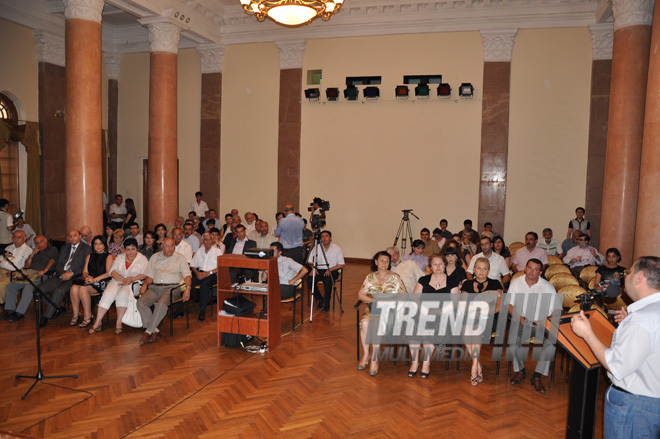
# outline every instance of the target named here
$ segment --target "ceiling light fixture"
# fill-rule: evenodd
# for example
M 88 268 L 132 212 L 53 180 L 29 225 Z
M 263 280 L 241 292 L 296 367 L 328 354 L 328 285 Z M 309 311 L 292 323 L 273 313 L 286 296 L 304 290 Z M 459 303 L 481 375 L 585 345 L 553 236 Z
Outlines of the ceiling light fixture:
M 239 0 L 246 14 L 256 16 L 258 21 L 263 21 L 268 18 L 283 26 L 292 27 L 301 26 L 309 23 L 319 17 L 325 21 L 327 21 L 336 13 L 340 10 L 343 4 L 344 0 Z

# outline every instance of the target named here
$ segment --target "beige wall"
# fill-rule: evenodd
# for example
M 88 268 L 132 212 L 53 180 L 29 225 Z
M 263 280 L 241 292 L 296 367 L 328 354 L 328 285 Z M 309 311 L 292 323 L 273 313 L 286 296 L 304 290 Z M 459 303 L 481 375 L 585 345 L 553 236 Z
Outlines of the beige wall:
M 138 221 L 142 224 L 143 203 L 142 190 L 142 162 L 148 155 L 149 97 L 149 73 L 150 53 L 122 55 L 119 77 L 118 144 L 118 191 L 126 198 L 133 198 L 138 212 Z M 184 49 L 178 53 L 177 127 L 179 170 L 179 213 L 187 216 L 187 209 L 199 186 L 199 149 L 201 82 L 201 76 L 198 53 L 193 49 Z
M 575 207 L 584 205 L 585 198 L 591 64 L 591 45 L 589 31 L 585 29 L 523 30 L 518 32 L 514 45 L 511 75 L 510 123 L 505 235 L 507 242 L 522 241 L 526 232 L 532 230 L 540 235 L 543 228 L 551 227 L 560 241 L 565 238 L 568 221 L 574 217 Z
M 274 43 L 230 46 L 226 49 L 223 62 L 221 140 L 220 210 L 217 215 L 224 221 L 224 214 L 236 207 L 242 215 L 247 211 L 255 211 L 274 228 L 277 197 L 278 120 L 279 84 L 279 53 Z
M 331 209 L 328 213 L 328 228 L 346 256 L 366 258 L 392 244 L 402 217 L 401 209 L 414 209 L 420 220 L 412 219 L 413 235 L 418 238 L 421 227 L 435 228 L 442 217 L 448 218 L 451 231 L 460 229 L 465 218 L 476 218 L 478 202 L 480 142 L 481 98 L 483 71 L 483 52 L 479 32 L 437 34 L 317 40 L 308 42 L 305 54 L 303 77 L 308 69 L 323 69 L 323 87 L 339 87 L 343 92 L 346 76 L 381 75 L 380 100 L 368 102 L 346 102 L 342 97 L 339 102 L 303 103 L 301 175 L 301 201 L 305 207 L 316 195 L 331 201 Z M 472 82 L 477 93 L 474 100 L 440 100 L 432 96 L 429 100 L 419 101 L 412 97 L 407 101 L 398 101 L 393 97 L 396 85 L 402 84 L 403 75 L 442 74 L 444 82 L 449 82 L 456 94 L 460 82 Z

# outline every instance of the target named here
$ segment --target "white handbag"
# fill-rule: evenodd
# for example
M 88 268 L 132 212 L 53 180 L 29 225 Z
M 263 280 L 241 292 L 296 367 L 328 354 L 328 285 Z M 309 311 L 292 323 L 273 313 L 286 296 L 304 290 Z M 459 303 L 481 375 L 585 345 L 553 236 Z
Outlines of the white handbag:
M 133 294 L 130 293 L 126 311 L 122 318 L 122 323 L 132 327 L 141 328 L 143 325 L 142 321 L 141 316 L 137 308 L 137 301 Z

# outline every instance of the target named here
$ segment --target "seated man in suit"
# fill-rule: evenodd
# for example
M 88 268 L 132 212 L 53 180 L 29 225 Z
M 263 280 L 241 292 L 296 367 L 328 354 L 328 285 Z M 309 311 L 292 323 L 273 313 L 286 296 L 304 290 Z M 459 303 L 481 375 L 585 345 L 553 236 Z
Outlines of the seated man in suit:
M 56 248 L 48 245 L 48 239 L 43 235 L 37 235 L 34 239 L 35 248 L 25 262 L 23 269 L 24 274 L 36 284 L 40 283 L 43 275 L 53 268 L 58 258 L 58 252 Z M 5 316 L 9 322 L 16 322 L 23 318 L 26 311 L 33 298 L 31 286 L 29 290 L 26 288 L 27 282 L 19 277 L 15 276 L 12 282 L 7 285 L 6 292 L 6 296 L 5 309 L 7 313 Z M 20 303 L 16 304 L 18 293 L 22 290 Z
M 66 294 L 70 289 L 73 284 L 73 279 L 82 276 L 85 263 L 87 256 L 91 254 L 91 247 L 81 241 L 81 233 L 76 229 L 72 229 L 67 234 L 68 243 L 62 247 L 55 267 L 56 271 L 55 276 L 48 279 L 41 283 L 39 287 L 43 293 L 48 294 L 52 293 L 52 304 L 45 301 L 47 308 L 40 322 L 40 327 L 45 327 L 49 320 L 58 316 L 65 311 L 65 308 L 59 306 Z M 29 285 L 25 287 L 23 294 L 33 294 L 33 287 Z
M 234 227 L 236 234 L 236 238 L 230 240 L 228 245 L 226 247 L 226 254 L 244 254 L 245 250 L 252 248 L 256 248 L 256 242 L 247 238 L 245 227 L 241 224 L 239 224 Z M 239 268 L 230 268 L 230 276 L 232 284 L 236 282 L 239 276 L 244 276 L 247 281 L 251 281 L 254 276 L 256 270 Z

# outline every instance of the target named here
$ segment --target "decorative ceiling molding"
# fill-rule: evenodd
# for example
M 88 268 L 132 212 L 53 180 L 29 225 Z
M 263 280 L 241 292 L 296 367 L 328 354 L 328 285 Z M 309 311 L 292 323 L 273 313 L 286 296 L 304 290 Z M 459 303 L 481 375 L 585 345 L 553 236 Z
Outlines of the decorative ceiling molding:
M 604 23 L 606 24 L 589 25 L 590 36 L 591 34 L 593 60 L 612 60 L 613 44 L 613 27 L 612 23 Z
M 222 72 L 222 66 L 224 55 L 224 47 L 220 45 L 201 45 L 196 48 L 200 55 L 201 69 L 201 74 L 210 73 L 218 73 Z
M 64 67 L 65 65 L 65 44 L 63 36 L 62 36 L 45 31 L 40 31 L 34 30 L 35 43 L 38 54 L 38 61 L 52 64 Z
M 108 79 L 113 80 L 118 80 L 119 75 L 120 63 L 122 55 L 117 53 L 104 53 L 108 78 Z
M 104 5 L 104 0 L 64 0 L 64 13 L 65 19 L 81 19 L 101 23 L 102 19 L 102 13 Z
M 305 40 L 295 40 L 293 41 L 276 41 L 275 43 L 279 49 L 280 69 L 289 69 L 302 68 L 303 62 L 303 58 L 306 44 Z
M 518 29 L 503 29 L 501 30 L 481 30 L 481 34 L 484 53 L 484 61 L 489 62 L 510 62 L 512 58 L 512 50 Z
M 177 54 L 180 37 L 181 28 L 175 24 L 161 21 L 161 22 L 142 23 L 147 25 L 149 30 L 150 52 L 168 52 Z
M 614 18 L 614 31 L 627 27 L 639 25 L 643 25 L 650 26 L 653 18 L 654 0 L 613 0 L 613 4 L 612 6 Z

